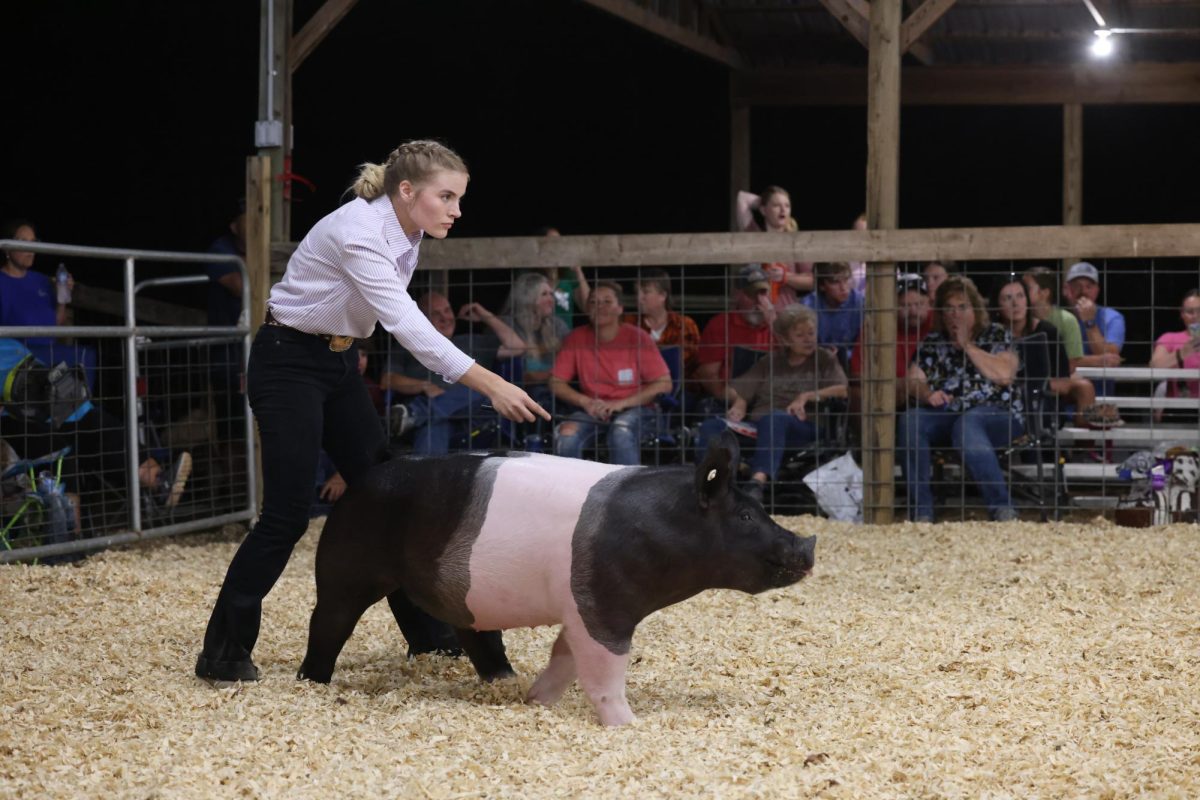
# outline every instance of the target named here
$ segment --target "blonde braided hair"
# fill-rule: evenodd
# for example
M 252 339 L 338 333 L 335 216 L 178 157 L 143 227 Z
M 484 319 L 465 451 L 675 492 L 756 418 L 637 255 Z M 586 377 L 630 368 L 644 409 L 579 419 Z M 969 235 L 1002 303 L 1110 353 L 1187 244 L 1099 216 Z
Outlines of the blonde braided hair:
M 392 196 L 396 193 L 401 182 L 407 180 L 415 186 L 428 180 L 436 172 L 442 170 L 467 173 L 467 167 L 463 159 L 449 147 L 432 140 L 413 140 L 404 143 L 391 152 L 384 164 L 366 163 L 360 165 L 360 172 L 350 188 L 356 197 L 372 200 L 384 195 Z

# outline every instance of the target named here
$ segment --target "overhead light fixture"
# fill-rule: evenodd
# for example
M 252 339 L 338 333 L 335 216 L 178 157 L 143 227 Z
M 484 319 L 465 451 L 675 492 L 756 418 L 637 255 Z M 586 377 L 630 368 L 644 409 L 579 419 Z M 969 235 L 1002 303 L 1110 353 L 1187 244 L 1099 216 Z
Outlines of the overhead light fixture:
M 1108 29 L 1098 29 L 1094 32 L 1096 37 L 1091 48 L 1092 52 L 1095 56 L 1103 58 L 1109 56 L 1113 51 L 1112 31 Z

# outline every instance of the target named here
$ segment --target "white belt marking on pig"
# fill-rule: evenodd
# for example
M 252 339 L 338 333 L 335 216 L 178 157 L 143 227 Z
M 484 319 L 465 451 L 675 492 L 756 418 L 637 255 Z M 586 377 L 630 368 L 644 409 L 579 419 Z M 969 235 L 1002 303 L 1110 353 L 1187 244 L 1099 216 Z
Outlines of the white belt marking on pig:
M 542 455 L 504 460 L 497 471 L 483 524 L 470 554 L 470 585 L 465 602 L 473 617 L 475 630 L 492 630 L 561 623 L 568 616 L 579 616 L 571 590 L 572 536 L 583 505 L 593 485 L 612 472 L 627 467 Z

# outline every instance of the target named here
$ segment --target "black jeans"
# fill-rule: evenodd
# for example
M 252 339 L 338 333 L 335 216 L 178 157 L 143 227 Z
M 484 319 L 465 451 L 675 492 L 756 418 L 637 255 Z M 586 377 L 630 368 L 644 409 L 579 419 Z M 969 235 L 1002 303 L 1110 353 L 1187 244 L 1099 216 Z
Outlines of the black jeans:
M 320 452 L 324 448 L 349 486 L 354 484 L 372 466 L 386 457 L 386 436 L 357 369 L 357 346 L 336 354 L 322 338 L 284 327 L 264 325 L 256 336 L 250 353 L 247 391 L 260 433 L 264 485 L 261 516 L 232 559 L 205 634 L 203 656 L 211 660 L 236 662 L 248 659 L 258 636 L 262 602 L 284 570 L 296 543 L 306 531 Z M 395 614 L 411 649 L 419 651 L 456 643 L 452 629 L 412 607 Z

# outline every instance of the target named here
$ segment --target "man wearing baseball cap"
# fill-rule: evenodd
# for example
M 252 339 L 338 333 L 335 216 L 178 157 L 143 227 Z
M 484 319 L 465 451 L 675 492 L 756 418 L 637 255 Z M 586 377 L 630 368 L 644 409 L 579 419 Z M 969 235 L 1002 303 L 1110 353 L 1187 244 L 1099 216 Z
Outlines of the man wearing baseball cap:
M 912 272 L 897 276 L 896 357 L 895 367 L 897 380 L 896 387 L 897 407 L 902 408 L 907 405 L 908 395 L 904 378 L 919 345 L 932 328 L 932 306 L 925 278 Z M 864 357 L 861 332 L 852 352 L 850 364 L 852 404 L 858 399 L 856 395 L 861 388 L 862 362 Z
M 1063 290 L 1064 304 L 1077 318 L 1083 340 L 1083 356 L 1076 366 L 1093 367 L 1116 367 L 1122 362 L 1120 354 L 1125 341 L 1126 325 L 1124 316 L 1113 308 L 1099 305 L 1097 301 L 1100 291 L 1100 276 L 1096 267 L 1089 262 L 1079 262 L 1072 265 L 1067 273 Z M 1098 396 L 1110 395 L 1115 387 L 1113 381 L 1094 381 Z
M 734 282 L 734 291 L 731 300 L 732 310 L 715 315 L 705 327 L 700 340 L 698 360 L 695 377 L 704 387 L 705 393 L 724 402 L 726 382 L 736 376 L 733 355 L 737 348 L 765 352 L 772 346 L 771 325 L 776 312 L 770 298 L 770 280 L 766 272 L 757 264 L 742 267 Z

